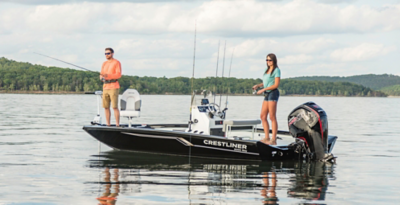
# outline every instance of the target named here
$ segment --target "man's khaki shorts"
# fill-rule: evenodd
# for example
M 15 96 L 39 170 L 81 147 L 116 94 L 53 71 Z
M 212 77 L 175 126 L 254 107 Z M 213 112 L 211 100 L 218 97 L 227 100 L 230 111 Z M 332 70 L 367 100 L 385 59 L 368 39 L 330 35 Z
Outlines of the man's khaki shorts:
M 119 89 L 106 89 L 104 90 L 103 91 L 103 99 L 102 97 L 103 108 L 110 108 L 110 100 L 111 102 L 112 108 L 117 109 L 118 107 L 118 103 Z

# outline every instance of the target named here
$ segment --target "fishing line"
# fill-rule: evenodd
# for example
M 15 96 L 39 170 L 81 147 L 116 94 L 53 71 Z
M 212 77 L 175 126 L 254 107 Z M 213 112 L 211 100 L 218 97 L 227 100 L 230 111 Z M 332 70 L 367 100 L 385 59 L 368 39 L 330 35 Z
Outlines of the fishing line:
M 77 67 L 86 71 L 98 73 L 97 71 L 93 71 L 82 67 L 68 62 L 62 60 L 49 56 L 39 53 L 35 52 L 32 52 L 38 55 L 44 56 L 45 57 L 50 58 L 54 60 L 62 62 L 73 66 Z M 85 92 L 85 94 L 95 94 L 94 90 L 93 92 Z M 104 84 L 105 80 L 104 78 L 103 78 L 101 80 Z
M 94 72 L 96 72 L 91 70 L 90 70 L 74 64 L 70 63 L 67 62 L 53 57 L 42 54 L 41 53 L 33 52 L 34 53 L 38 55 L 44 56 L 58 61 L 74 66 L 87 71 Z

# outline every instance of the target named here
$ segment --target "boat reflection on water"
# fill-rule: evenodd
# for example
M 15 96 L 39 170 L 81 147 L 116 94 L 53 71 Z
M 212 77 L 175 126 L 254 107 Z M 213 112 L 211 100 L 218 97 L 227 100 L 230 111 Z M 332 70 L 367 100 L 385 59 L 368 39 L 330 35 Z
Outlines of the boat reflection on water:
M 103 172 L 104 178 L 104 191 L 101 196 L 96 199 L 99 201 L 99 204 L 109 205 L 116 204 L 116 199 L 119 194 L 120 190 L 119 175 L 119 169 L 113 169 L 112 171 L 107 167 L 106 167 Z
M 292 176 L 290 180 L 293 182 L 291 186 L 288 191 L 288 196 L 290 197 L 306 199 L 311 200 L 325 200 L 326 193 L 328 188 L 328 178 L 334 178 L 333 169 L 332 165 L 320 162 L 310 163 L 302 164 L 302 166 L 298 166 L 294 176 Z
M 99 184 L 101 189 L 95 198 L 102 204 L 116 204 L 117 196 L 121 194 L 128 197 L 123 200 L 141 199 L 143 203 L 151 203 L 151 197 L 138 197 L 142 194 L 152 195 L 148 192 L 154 192 L 159 201 L 163 196 L 171 200 L 181 201 L 186 199 L 195 204 L 202 203 L 247 203 L 251 198 L 251 203 L 258 201 L 262 204 L 278 204 L 281 199 L 289 200 L 289 198 L 308 200 L 325 200 L 329 180 L 334 180 L 334 165 L 324 162 L 276 161 L 271 162 L 247 161 L 241 161 L 193 158 L 117 151 L 107 151 L 95 156 L 88 162 L 88 166 L 99 170 L 101 176 L 98 182 L 86 182 L 90 184 Z M 160 187 L 165 190 L 161 192 L 156 191 Z

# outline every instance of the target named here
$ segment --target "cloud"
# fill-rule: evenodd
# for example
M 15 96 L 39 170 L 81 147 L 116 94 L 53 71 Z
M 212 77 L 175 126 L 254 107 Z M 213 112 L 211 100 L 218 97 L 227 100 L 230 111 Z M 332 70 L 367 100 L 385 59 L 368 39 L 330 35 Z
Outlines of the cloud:
M 41 5 L 31 8 L 10 9 L 0 13 L 0 23 L 7 25 L 5 30 L 10 31 L 27 27 L 34 31 L 48 32 L 49 30 L 67 33 L 84 32 L 144 34 L 177 33 L 192 33 L 194 29 L 194 22 L 197 21 L 197 28 L 200 33 L 219 36 L 240 37 L 254 36 L 259 37 L 287 36 L 332 33 L 359 33 L 389 31 L 400 29 L 400 5 L 391 5 L 378 8 L 367 6 L 359 6 L 349 5 L 342 7 L 325 4 L 309 0 L 298 0 L 282 3 L 261 2 L 253 0 L 243 1 L 236 1 L 207 1 L 195 4 L 175 3 L 164 4 L 154 3 L 148 3 L 144 4 L 124 2 L 120 3 L 97 3 L 89 2 L 53 5 Z
M 362 43 L 362 44 L 352 47 L 343 48 L 335 50 L 331 53 L 330 57 L 335 61 L 346 61 L 344 62 L 353 61 L 361 61 L 372 60 L 372 58 L 376 59 L 378 57 L 383 56 L 391 52 L 396 50 L 396 46 L 386 46 L 382 44 Z
M 301 64 L 310 63 L 314 58 L 310 55 L 300 54 L 298 55 L 292 55 L 284 56 L 284 57 L 280 59 L 278 63 L 283 64 Z
M 400 34 L 400 5 L 389 5 L 360 1 L 355 4 L 331 4 L 326 1 L 297 0 L 276 2 L 251 0 L 211 1 L 198 1 L 189 3 L 185 1 L 164 1 L 144 3 L 135 3 L 131 1 L 87 1 L 83 2 L 67 1 L 50 1 L 55 4 L 35 5 L 41 1 L 32 1 L 30 5 L 13 4 L 0 2 L 0 55 L 17 60 L 54 66 L 67 67 L 67 65 L 32 54 L 33 51 L 49 55 L 92 70 L 98 70 L 104 60 L 103 51 L 105 47 L 113 47 L 116 52 L 116 58 L 121 60 L 125 75 L 154 76 L 191 76 L 193 61 L 193 51 L 194 23 L 197 19 L 196 77 L 215 76 L 218 41 L 221 40 L 219 67 L 219 76 L 221 76 L 223 59 L 223 43 L 227 40 L 225 67 L 225 77 L 229 67 L 231 52 L 235 49 L 232 68 L 232 76 L 243 78 L 258 78 L 265 67 L 265 56 L 269 53 L 276 53 L 284 77 L 308 74 L 336 74 L 339 69 L 348 69 L 347 74 L 370 72 L 378 72 L 373 69 L 377 66 L 383 67 L 382 72 L 397 73 L 399 43 L 395 40 Z M 367 60 L 380 57 L 373 62 Z
M 318 0 L 318 2 L 329 4 L 347 3 L 346 4 L 357 2 L 356 1 L 358 0 Z
M 235 57 L 248 57 L 256 55 L 265 55 L 268 53 L 273 52 L 277 55 L 283 54 L 287 55 L 290 54 L 295 55 L 300 53 L 305 54 L 311 54 L 320 53 L 332 48 L 337 48 L 337 43 L 335 40 L 321 37 L 318 38 L 296 42 L 284 41 L 284 39 L 275 40 L 262 39 L 258 39 L 246 40 L 241 43 L 235 47 L 236 52 L 235 53 Z
M 303 34 L 344 33 L 360 33 L 372 31 L 388 30 L 392 30 L 400 28 L 400 6 L 389 6 L 376 9 L 368 6 L 357 7 L 352 5 L 341 7 L 318 3 L 308 0 L 295 0 L 284 4 L 262 3 L 254 1 L 241 1 L 229 2 L 221 1 L 205 2 L 197 11 L 197 17 L 199 25 L 204 25 L 199 29 L 204 32 L 215 33 L 230 36 L 244 36 L 248 35 L 268 37 L 269 36 L 289 36 Z M 189 26 L 194 20 L 180 24 Z
M 76 0 L 0 0 L 0 2 L 8 2 L 21 4 L 36 5 L 44 5 L 61 4 L 72 3 L 76 3 Z M 161 3 L 180 2 L 188 2 L 192 3 L 195 1 L 191 0 L 113 0 L 112 2 L 116 3 L 119 2 L 142 3 Z M 91 2 L 108 3 L 111 1 L 109 0 L 86 0 L 86 2 Z M 278 2 L 283 0 L 258 0 L 256 1 L 265 2 Z M 212 1 L 214 0 L 195 0 L 198 2 Z M 221 1 L 236 1 L 234 0 L 218 0 Z M 330 0 L 333 1 L 335 0 Z
M 0 0 L 0 2 L 8 2 L 21 4 L 36 5 L 48 5 L 61 4 L 72 3 L 76 3 L 76 0 Z M 113 2 L 122 2 L 141 3 L 145 3 L 164 2 L 184 2 L 189 0 L 113 0 Z M 86 0 L 86 2 L 92 2 L 107 3 L 111 1 L 109 0 Z

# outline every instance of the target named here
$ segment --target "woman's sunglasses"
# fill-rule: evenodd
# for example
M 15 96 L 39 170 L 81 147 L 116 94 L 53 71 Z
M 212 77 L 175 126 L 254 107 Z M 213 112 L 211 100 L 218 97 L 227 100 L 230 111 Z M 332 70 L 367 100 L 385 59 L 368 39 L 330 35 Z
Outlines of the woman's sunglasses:
M 274 61 L 272 60 L 266 59 L 266 61 Z

